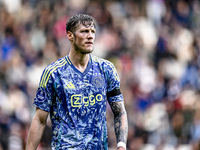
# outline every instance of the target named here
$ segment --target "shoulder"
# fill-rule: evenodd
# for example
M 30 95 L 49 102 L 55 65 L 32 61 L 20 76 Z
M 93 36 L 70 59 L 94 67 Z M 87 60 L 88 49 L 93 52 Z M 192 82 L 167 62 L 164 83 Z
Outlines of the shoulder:
M 45 87 L 47 83 L 52 75 L 55 77 L 56 77 L 56 73 L 58 69 L 61 70 L 59 69 L 63 70 L 62 69 L 67 63 L 67 61 L 65 57 L 58 59 L 57 61 L 52 63 L 45 68 L 42 74 L 41 80 L 40 82 L 40 86 L 41 86 Z
M 92 55 L 91 56 L 93 63 L 97 63 L 97 64 L 105 66 L 103 67 L 109 66 L 107 67 L 112 66 L 113 67 L 114 66 L 113 63 L 108 60 L 102 58 Z
M 67 64 L 67 61 L 65 57 L 58 59 L 57 61 L 52 63 L 45 68 L 44 71 L 49 71 L 53 72 L 57 69 L 61 68 Z

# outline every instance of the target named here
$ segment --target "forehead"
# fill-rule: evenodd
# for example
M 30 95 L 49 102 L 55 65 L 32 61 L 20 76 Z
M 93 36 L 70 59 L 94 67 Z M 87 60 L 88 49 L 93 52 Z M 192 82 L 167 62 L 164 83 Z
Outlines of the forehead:
M 79 23 L 79 25 L 78 25 L 76 30 L 77 30 L 80 29 L 78 30 L 83 29 L 91 29 L 95 30 L 95 27 L 93 22 L 86 22 L 83 24 L 84 23 Z

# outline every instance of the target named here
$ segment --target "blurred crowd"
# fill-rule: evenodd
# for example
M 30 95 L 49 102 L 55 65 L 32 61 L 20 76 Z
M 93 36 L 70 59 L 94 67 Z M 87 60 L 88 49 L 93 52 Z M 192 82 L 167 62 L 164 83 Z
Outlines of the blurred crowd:
M 71 16 L 78 13 L 86 13 L 93 16 L 97 23 L 97 28 L 95 46 L 93 54 L 112 61 L 115 65 L 118 71 L 121 81 L 121 90 L 124 96 L 126 109 L 128 114 L 129 128 L 127 146 L 128 150 L 200 150 L 200 144 L 200 36 L 200 0 L 13 0 L 0 0 L 0 150 L 23 150 L 25 146 L 28 131 L 35 109 L 32 105 L 36 91 L 38 87 L 41 74 L 44 68 L 52 62 L 68 54 L 70 47 L 70 43 L 66 37 L 65 26 L 67 19 Z M 113 119 L 113 115 L 108 104 L 107 111 L 109 149 L 116 149 L 116 140 L 114 134 Z M 51 123 L 49 119 L 44 135 L 40 144 L 37 150 L 50 150 L 51 134 Z

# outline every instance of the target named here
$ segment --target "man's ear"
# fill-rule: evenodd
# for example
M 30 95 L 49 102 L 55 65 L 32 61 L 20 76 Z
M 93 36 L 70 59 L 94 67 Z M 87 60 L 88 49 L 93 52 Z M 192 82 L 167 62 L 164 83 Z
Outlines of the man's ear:
M 68 31 L 67 30 L 67 35 L 68 39 L 72 42 L 74 38 L 74 36 L 72 32 Z

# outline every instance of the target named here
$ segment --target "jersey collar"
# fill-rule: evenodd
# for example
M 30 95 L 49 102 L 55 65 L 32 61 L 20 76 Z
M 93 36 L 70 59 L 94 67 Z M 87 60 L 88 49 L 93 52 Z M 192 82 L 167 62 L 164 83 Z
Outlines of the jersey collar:
M 73 70 L 83 76 L 86 74 L 87 74 L 87 73 L 91 67 L 92 61 L 91 56 L 89 53 L 90 58 L 89 56 L 89 61 L 85 70 L 83 73 L 81 72 L 74 66 L 69 58 L 69 55 L 68 55 L 65 57 L 67 61 L 67 62 L 73 69 Z

